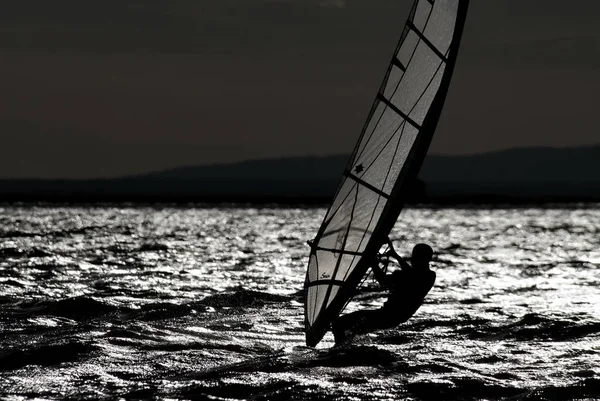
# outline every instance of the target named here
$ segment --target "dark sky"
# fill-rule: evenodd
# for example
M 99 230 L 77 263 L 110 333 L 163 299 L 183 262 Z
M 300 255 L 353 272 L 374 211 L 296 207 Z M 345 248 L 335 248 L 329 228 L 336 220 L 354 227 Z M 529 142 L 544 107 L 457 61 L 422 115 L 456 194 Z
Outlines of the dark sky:
M 0 178 L 108 177 L 180 166 L 280 156 L 350 153 L 359 134 L 399 36 L 412 0 L 17 0 L 3 6 L 0 16 Z M 600 0 L 472 0 L 461 50 L 446 105 L 430 153 L 465 154 L 522 146 L 573 146 L 600 143 L 598 100 L 600 89 Z

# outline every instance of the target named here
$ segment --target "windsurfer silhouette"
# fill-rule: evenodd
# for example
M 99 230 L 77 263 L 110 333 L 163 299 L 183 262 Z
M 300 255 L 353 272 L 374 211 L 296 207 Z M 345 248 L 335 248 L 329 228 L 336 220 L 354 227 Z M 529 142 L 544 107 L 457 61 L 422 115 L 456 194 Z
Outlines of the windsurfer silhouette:
M 345 342 L 348 337 L 377 330 L 393 328 L 407 321 L 418 309 L 422 304 L 425 297 L 435 283 L 436 273 L 428 268 L 434 251 L 427 244 L 418 244 L 414 246 L 411 258 L 411 265 L 402 259 L 394 249 L 390 240 L 388 238 L 388 250 L 382 254 L 378 254 L 374 259 L 371 267 L 377 281 L 384 287 L 389 288 L 390 292 L 388 298 L 383 307 L 373 310 L 358 311 L 342 316 L 332 323 L 332 329 L 336 345 Z M 384 273 L 390 261 L 390 256 L 396 259 L 401 269 L 389 274 Z M 379 265 L 383 264 L 383 270 Z

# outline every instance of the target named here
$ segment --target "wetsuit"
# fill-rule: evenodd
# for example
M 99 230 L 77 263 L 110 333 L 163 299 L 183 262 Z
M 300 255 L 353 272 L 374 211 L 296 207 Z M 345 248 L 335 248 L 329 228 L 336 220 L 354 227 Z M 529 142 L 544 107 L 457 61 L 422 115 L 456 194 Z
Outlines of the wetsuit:
M 332 328 L 336 343 L 343 342 L 348 334 L 358 335 L 377 330 L 393 328 L 406 321 L 415 313 L 422 304 L 426 295 L 434 285 L 436 274 L 427 268 L 415 269 L 397 256 L 402 270 L 396 270 L 390 275 L 385 275 L 377 265 L 373 269 L 380 283 L 390 288 L 390 293 L 383 307 L 378 309 L 358 311 L 342 316 L 333 323 Z M 379 264 L 379 258 L 375 263 Z
M 436 275 L 434 271 L 427 269 L 418 269 L 413 268 L 394 271 L 389 279 L 390 293 L 387 300 L 382 308 L 390 321 L 392 327 L 407 321 L 418 309 L 422 304 L 425 297 L 434 285 Z

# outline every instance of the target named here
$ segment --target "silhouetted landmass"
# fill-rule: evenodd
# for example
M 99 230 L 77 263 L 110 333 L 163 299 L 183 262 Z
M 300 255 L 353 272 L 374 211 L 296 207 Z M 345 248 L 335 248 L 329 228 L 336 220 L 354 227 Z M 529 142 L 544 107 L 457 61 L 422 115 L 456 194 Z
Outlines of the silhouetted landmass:
M 420 178 L 428 184 L 428 195 L 437 199 L 466 197 L 520 199 L 551 200 L 600 200 L 600 146 L 573 148 L 524 148 L 467 156 L 432 156 L 426 159 L 420 173 Z
M 325 157 L 301 157 L 248 161 L 232 164 L 183 167 L 170 170 L 116 179 L 81 180 L 10 180 L 0 181 L 0 200 L 17 201 L 64 201 L 81 202 L 94 201 L 103 202 L 120 201 L 143 202 L 244 202 L 323 203 L 328 201 L 334 193 L 348 158 L 348 155 Z
M 301 157 L 248 161 L 232 164 L 183 167 L 170 170 L 116 179 L 94 180 L 0 180 L 0 201 L 44 201 L 95 202 L 125 201 L 138 202 L 247 202 L 326 203 L 334 194 L 348 159 L 347 154 L 327 157 Z M 588 201 L 600 201 L 600 146 L 565 149 L 545 148 L 516 149 L 469 156 L 428 156 L 421 170 L 420 181 L 414 183 L 410 202 L 461 203 Z
M 541 182 L 560 182 L 583 181 L 596 182 L 600 181 L 600 145 L 598 146 L 560 149 L 554 148 L 523 148 L 466 156 L 432 156 L 427 158 L 421 170 L 420 176 L 426 181 L 447 182 L 453 181 L 474 182 Z

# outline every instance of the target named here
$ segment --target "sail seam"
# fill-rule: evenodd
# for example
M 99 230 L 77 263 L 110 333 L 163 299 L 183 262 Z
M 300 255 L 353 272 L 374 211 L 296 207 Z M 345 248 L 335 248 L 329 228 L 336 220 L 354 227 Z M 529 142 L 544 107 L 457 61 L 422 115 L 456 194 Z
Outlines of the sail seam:
M 354 218 L 354 214 L 356 206 L 358 199 L 358 193 L 359 191 L 357 186 L 354 202 L 352 206 L 350 217 L 346 231 L 341 245 L 341 249 L 345 249 L 348 238 L 349 231 Z M 329 299 L 331 295 L 331 285 L 327 290 L 322 304 L 323 306 L 320 313 L 329 306 Z M 337 276 L 342 258 L 338 258 L 332 275 L 333 277 Z
M 420 39 L 419 39 L 412 50 L 411 54 L 406 65 L 410 66 L 412 61 L 414 57 L 420 42 Z M 405 76 L 403 76 L 396 85 L 396 87 L 390 97 L 393 98 L 397 92 L 401 84 L 405 78 Z M 433 11 L 433 6 L 432 6 L 427 16 L 423 29 L 427 29 L 426 28 L 431 18 Z M 414 3 L 414 8 L 411 12 L 411 16 L 407 22 L 410 22 L 414 20 L 414 15 L 416 12 L 417 2 Z M 404 28 L 408 32 L 412 31 L 408 24 Z M 398 54 L 398 51 L 395 53 Z
M 326 217 L 326 219 L 329 214 L 332 214 L 330 218 L 325 220 L 323 224 L 323 229 L 321 233 L 321 236 L 317 237 L 320 239 L 325 231 L 325 227 L 329 225 L 340 209 L 344 204 L 358 184 L 355 182 L 353 186 L 349 189 L 348 193 L 345 195 L 343 199 L 335 209 L 332 213 L 330 213 L 332 209 L 327 213 Z M 345 186 L 345 179 L 342 185 L 342 188 L 344 184 Z
M 337 228 L 339 229 L 334 229 L 329 231 L 325 231 L 323 234 L 323 236 L 327 236 L 332 235 L 332 234 L 341 232 L 343 228 Z M 350 226 L 350 231 L 359 231 L 363 232 L 364 230 L 363 228 L 355 227 Z M 373 233 L 368 232 L 371 234 Z
M 391 164 L 395 161 L 396 157 L 400 143 L 402 139 L 406 125 L 407 124 L 402 124 L 399 138 L 394 151 L 394 154 L 390 162 L 390 167 L 387 172 L 382 185 L 382 188 L 384 188 L 390 173 L 391 169 Z M 381 198 L 378 198 L 375 206 L 371 215 L 369 222 L 366 227 L 369 228 L 374 217 L 380 202 Z M 368 230 L 365 231 L 358 246 L 360 248 L 364 240 Z M 348 271 L 344 277 L 344 280 L 346 280 L 348 276 Z M 396 131 L 393 136 L 396 136 L 396 134 L 400 128 L 400 126 Z M 354 260 L 351 262 L 354 263 Z
M 347 177 L 355 181 L 359 184 L 367 188 L 381 196 L 387 199 L 390 199 L 390 195 L 384 192 L 372 185 L 351 173 L 350 171 L 346 170 L 343 174 Z
M 388 138 L 386 142 L 381 148 L 377 154 L 365 169 L 364 172 L 367 172 L 374 165 L 377 160 L 381 155 L 385 149 L 394 138 L 397 135 L 398 131 L 402 130 L 401 133 L 400 137 L 401 137 L 403 132 L 406 125 L 406 120 L 403 120 L 399 125 L 394 131 L 392 135 Z M 381 188 L 382 192 L 385 185 L 385 181 Z
M 394 131 L 392 135 L 388 138 L 386 142 L 381 148 L 377 154 L 365 169 L 363 173 L 368 171 L 372 167 L 388 145 L 394 138 L 400 129 L 404 130 L 404 128 L 406 125 L 406 120 L 403 120 L 399 125 Z M 382 187 L 381 191 L 382 189 L 383 191 L 383 185 Z
M 398 114 L 414 127 L 420 130 L 421 126 L 411 118 L 405 113 L 403 112 L 381 93 L 380 94 L 379 92 L 378 97 L 384 104 L 390 108 L 395 112 Z

